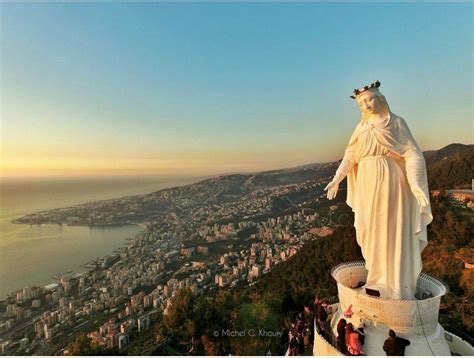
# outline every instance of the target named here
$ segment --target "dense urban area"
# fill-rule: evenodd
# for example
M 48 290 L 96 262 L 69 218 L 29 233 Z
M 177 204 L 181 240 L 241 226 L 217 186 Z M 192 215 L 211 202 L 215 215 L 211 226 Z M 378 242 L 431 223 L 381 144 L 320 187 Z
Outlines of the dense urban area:
M 74 336 L 87 331 L 94 342 L 120 348 L 128 344 L 130 332 L 147 330 L 155 315 L 160 311 L 165 315 L 177 291 L 187 286 L 196 295 L 220 287 L 232 287 L 241 281 L 251 285 L 267 272 L 296 253 L 306 242 L 332 233 L 331 215 L 337 210 L 337 205 L 330 206 L 327 212 L 319 212 L 312 208 L 324 197 L 323 189 L 328 180 L 327 171 L 335 164 L 327 164 L 308 169 L 311 174 L 320 172 L 324 177 L 311 180 L 296 179 L 297 183 L 278 185 L 255 182 L 265 177 L 236 175 L 219 177 L 183 187 L 162 190 L 148 195 L 133 196 L 33 214 L 19 219 L 16 223 L 31 224 L 106 225 L 142 222 L 146 226 L 142 233 L 128 240 L 128 245 L 103 258 L 88 263 L 89 270 L 75 275 L 59 275 L 56 283 L 43 287 L 27 287 L 8 296 L 4 302 L 5 308 L 0 325 L 0 331 L 3 337 L 2 354 L 58 354 Z M 283 209 L 289 213 L 282 216 L 271 215 Z
M 162 190 L 149 194 L 133 196 L 35 213 L 16 220 L 18 224 L 100 225 L 139 224 L 145 227 L 140 234 L 127 240 L 127 245 L 106 256 L 85 264 L 85 272 L 59 274 L 56 282 L 44 287 L 26 287 L 0 300 L 0 345 L 2 354 L 21 355 L 48 355 L 67 354 L 68 343 L 85 333 L 93 343 L 109 348 L 124 349 L 139 332 L 147 331 L 158 318 L 166 315 L 179 291 L 186 287 L 195 295 L 205 295 L 216 290 L 253 285 L 274 268 L 296 254 L 306 243 L 328 236 L 339 226 L 349 226 L 350 222 L 343 194 L 334 202 L 327 201 L 323 190 L 337 167 L 338 162 L 322 164 L 316 164 L 278 171 L 244 175 L 226 175 L 185 186 Z M 432 197 L 448 196 L 452 202 L 467 209 L 472 208 L 472 190 L 432 191 Z

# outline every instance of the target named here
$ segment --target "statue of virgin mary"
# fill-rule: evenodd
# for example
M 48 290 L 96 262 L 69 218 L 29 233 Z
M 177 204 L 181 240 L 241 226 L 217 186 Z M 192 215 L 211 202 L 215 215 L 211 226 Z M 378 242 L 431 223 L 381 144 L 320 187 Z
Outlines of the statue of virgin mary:
M 427 232 L 426 227 L 432 220 L 432 216 L 429 198 L 425 160 L 404 119 L 391 112 L 385 97 L 379 90 L 380 82 L 378 81 L 360 90 L 355 90 L 353 96 L 363 114 L 349 141 L 342 161 L 333 179 L 326 187 L 328 199 L 333 199 L 337 193 L 339 184 L 347 175 L 347 203 L 354 212 L 357 241 L 361 248 L 368 274 L 365 287 L 379 291 L 382 297 L 411 300 L 415 298 L 417 280 L 422 268 L 421 252 L 427 246 Z

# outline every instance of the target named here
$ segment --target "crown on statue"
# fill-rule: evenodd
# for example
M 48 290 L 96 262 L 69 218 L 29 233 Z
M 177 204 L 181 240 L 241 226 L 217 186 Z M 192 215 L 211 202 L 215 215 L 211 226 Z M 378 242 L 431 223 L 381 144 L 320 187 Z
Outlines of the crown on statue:
M 363 89 L 354 89 L 353 93 L 355 94 L 349 97 L 356 99 L 356 97 L 363 93 L 371 90 L 376 89 L 381 85 L 380 81 L 377 80 L 371 84 L 366 86 L 365 85 Z

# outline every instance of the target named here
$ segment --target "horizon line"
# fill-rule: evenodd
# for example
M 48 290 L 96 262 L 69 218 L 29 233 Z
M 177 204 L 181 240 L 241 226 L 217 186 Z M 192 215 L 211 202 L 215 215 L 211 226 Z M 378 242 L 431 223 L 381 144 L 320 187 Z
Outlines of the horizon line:
M 224 171 L 196 172 L 195 169 L 185 168 L 181 168 L 174 173 L 161 173 L 145 172 L 141 174 L 136 170 L 127 174 L 123 172 L 119 174 L 106 173 L 102 175 L 89 173 L 82 175 L 78 175 L 74 173 L 70 174 L 56 174 L 56 175 L 36 173 L 32 175 L 9 175 L 4 173 L 0 173 L 0 180 L 49 179 L 100 179 L 139 178 L 150 178 L 157 177 L 174 179 L 207 178 L 212 178 L 221 176 L 241 174 L 243 175 L 269 172 L 274 171 L 290 169 L 305 166 L 317 164 L 327 164 L 340 161 L 342 158 L 336 159 L 336 160 L 307 162 L 283 167 L 279 167 L 257 170 L 244 170 Z M 426 149 L 421 152 L 437 151 L 452 145 L 460 145 L 469 146 L 474 144 L 467 144 L 459 142 L 453 142 L 436 149 Z M 188 170 L 188 174 L 181 172 L 184 170 Z

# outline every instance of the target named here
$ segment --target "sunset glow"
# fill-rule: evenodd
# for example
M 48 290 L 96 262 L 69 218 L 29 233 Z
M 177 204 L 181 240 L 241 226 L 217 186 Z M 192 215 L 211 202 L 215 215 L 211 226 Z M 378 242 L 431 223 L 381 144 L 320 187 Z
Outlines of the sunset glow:
M 265 170 L 340 159 L 348 138 L 360 115 L 354 101 L 349 98 L 353 88 L 380 79 L 393 111 L 403 114 L 423 150 L 436 149 L 453 142 L 472 143 L 472 90 L 469 76 L 471 65 L 471 19 L 470 4 L 324 4 L 312 3 L 290 4 L 173 4 L 169 3 L 115 4 L 88 3 L 4 4 L 1 13 L 1 122 L 0 175 L 5 177 L 26 176 L 74 176 L 184 174 L 201 175 Z M 379 23 L 393 23 L 390 27 L 359 33 L 354 31 L 374 22 L 375 17 Z M 336 140 L 327 140 L 327 133 L 341 133 Z

